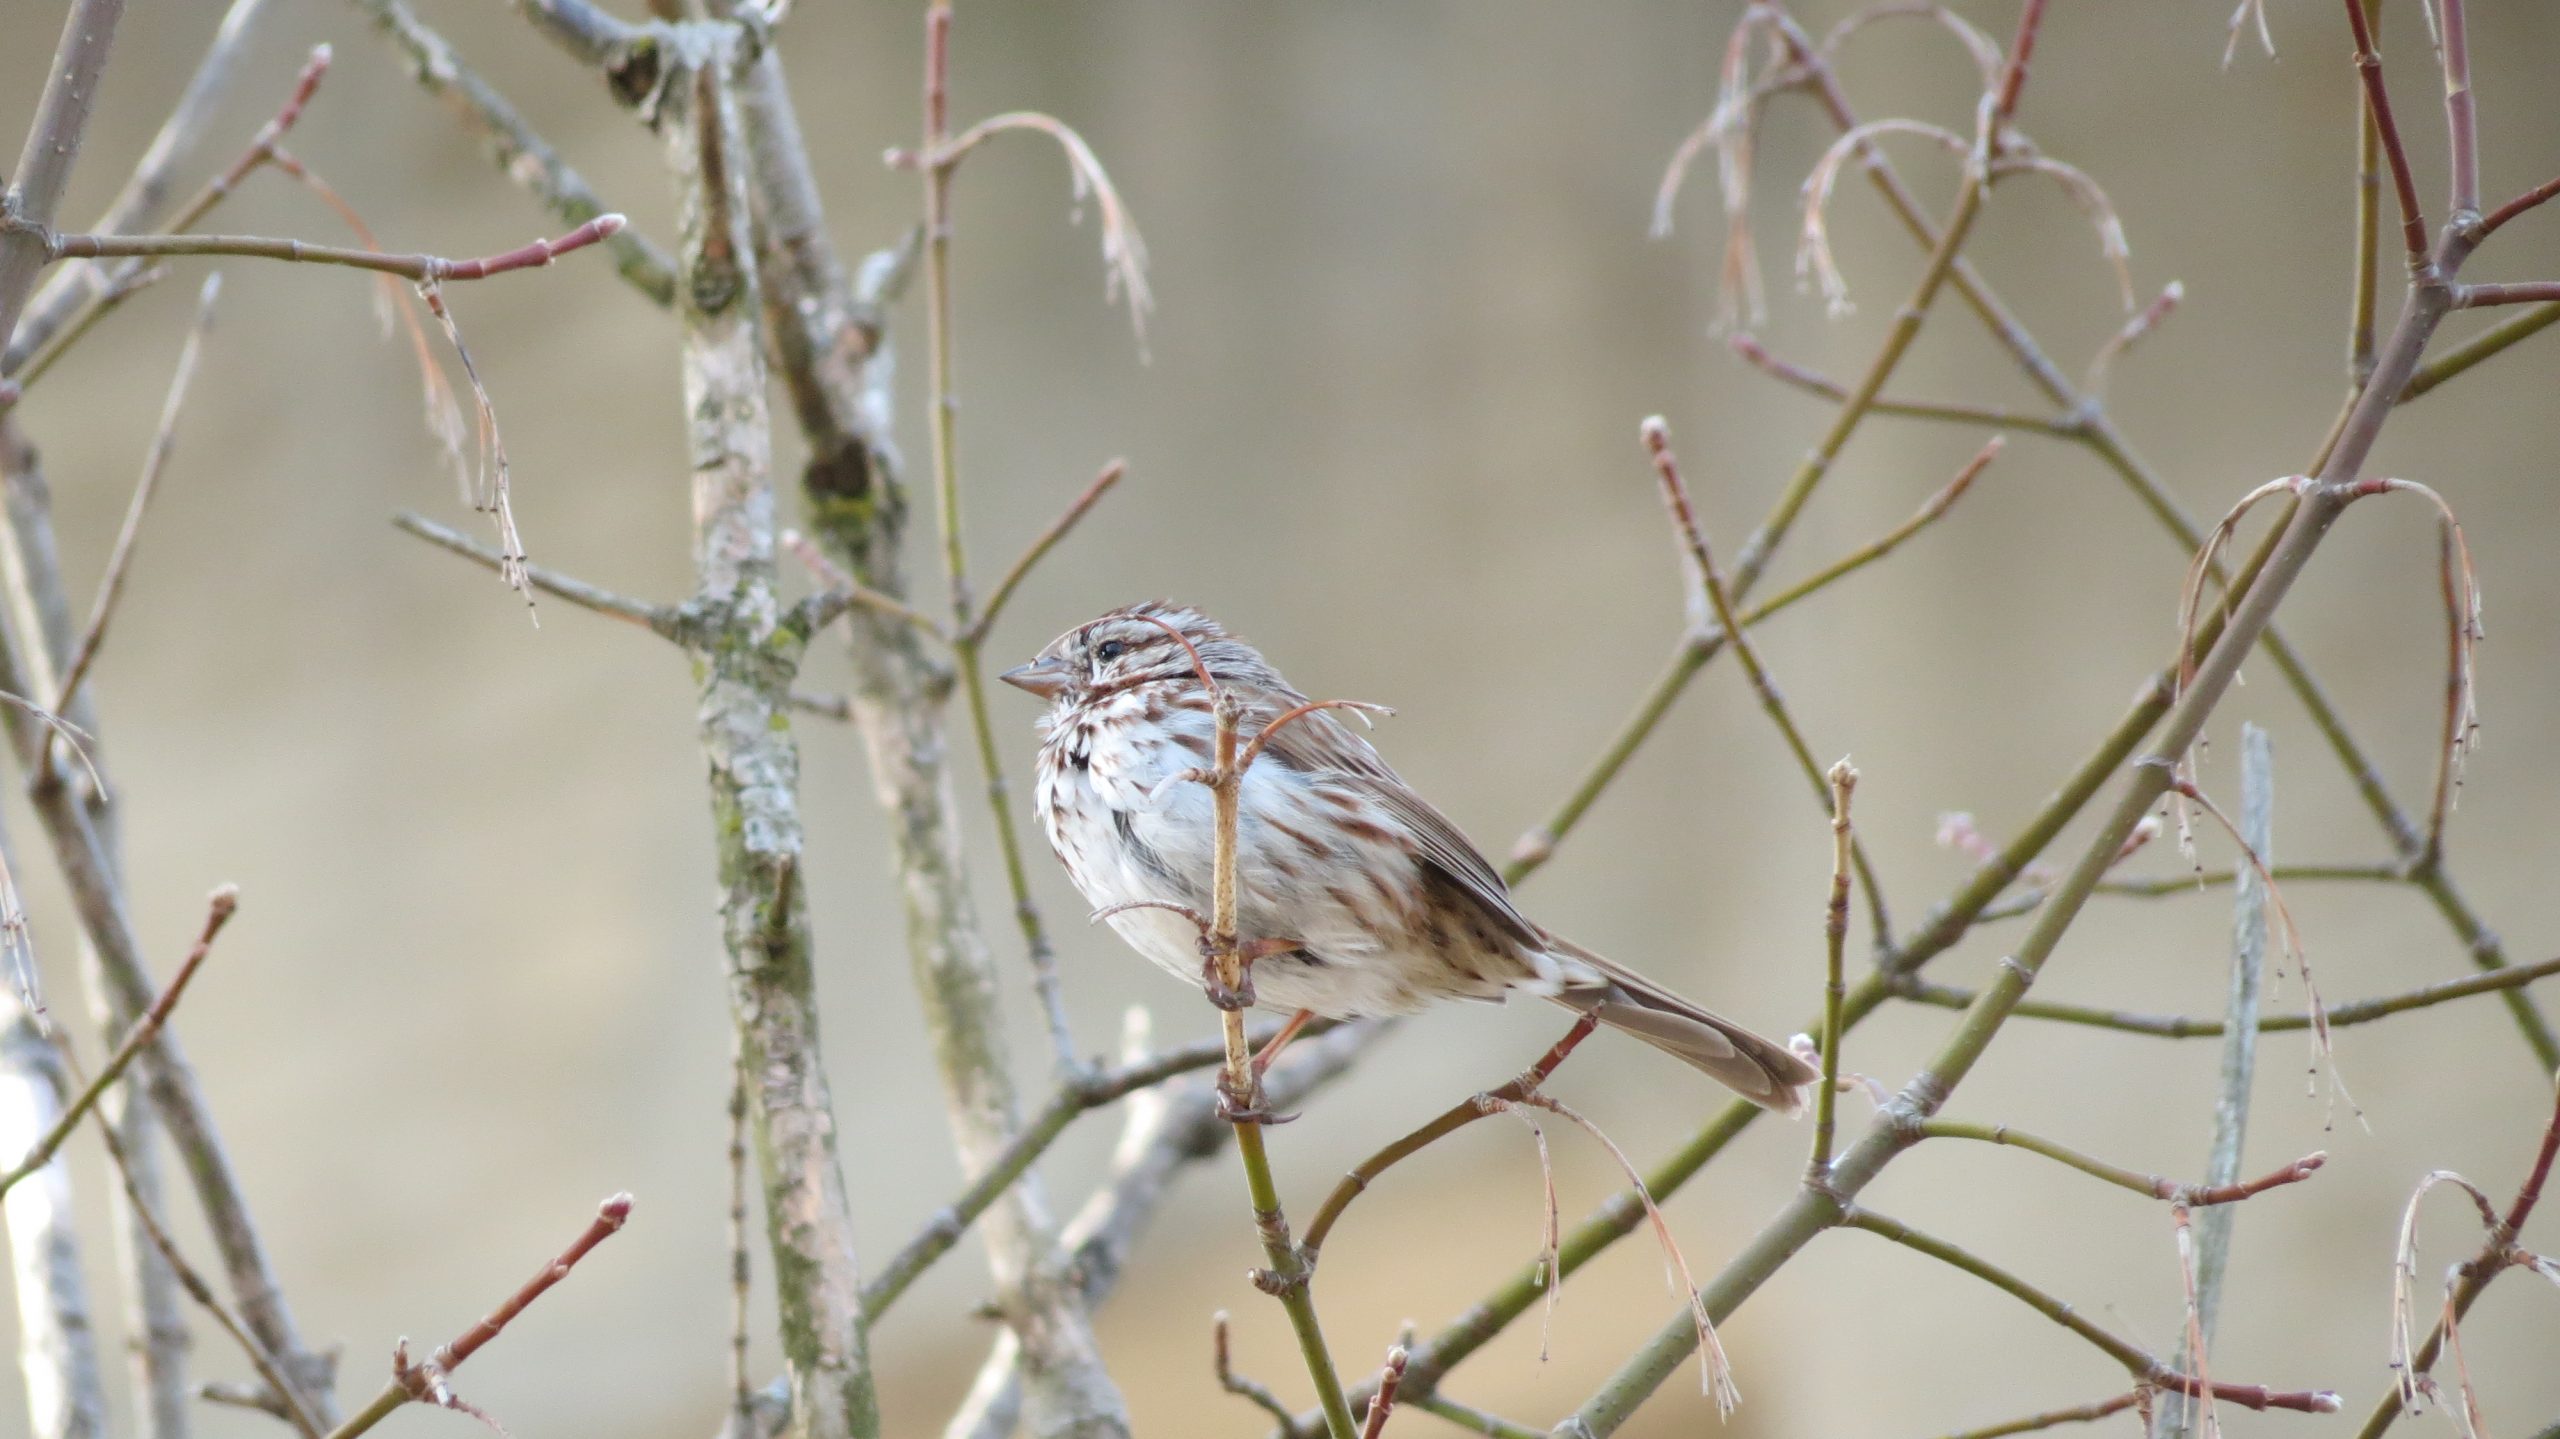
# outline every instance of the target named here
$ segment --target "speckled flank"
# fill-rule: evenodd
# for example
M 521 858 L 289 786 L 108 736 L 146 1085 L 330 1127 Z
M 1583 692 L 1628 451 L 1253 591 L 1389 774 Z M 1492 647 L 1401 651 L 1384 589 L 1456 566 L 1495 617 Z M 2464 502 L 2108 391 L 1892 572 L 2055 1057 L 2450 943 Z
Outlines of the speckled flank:
M 1497 1002 L 1516 992 L 1557 1000 L 1669 1051 L 1766 1105 L 1788 1110 L 1811 1071 L 1794 1055 L 1545 932 L 1518 911 L 1498 875 L 1468 839 L 1395 775 L 1371 745 L 1333 712 L 1310 712 L 1275 732 L 1243 779 L 1239 802 L 1239 930 L 1248 938 L 1297 940 L 1299 948 L 1258 960 L 1252 976 L 1262 1006 L 1340 1018 L 1409 1014 L 1443 998 Z M 1036 766 L 1036 813 L 1063 866 L 1096 909 L 1149 900 L 1208 911 L 1213 844 L 1212 795 L 1192 779 L 1212 753 L 1215 726 L 1199 666 L 1244 704 L 1241 731 L 1248 739 L 1306 700 L 1252 649 L 1194 610 L 1153 602 L 1108 614 L 1053 641 L 1033 663 L 1057 685 Z M 1129 908 L 1108 920 L 1125 941 L 1163 970 L 1195 985 L 1202 979 L 1199 934 L 1188 918 L 1161 908 Z

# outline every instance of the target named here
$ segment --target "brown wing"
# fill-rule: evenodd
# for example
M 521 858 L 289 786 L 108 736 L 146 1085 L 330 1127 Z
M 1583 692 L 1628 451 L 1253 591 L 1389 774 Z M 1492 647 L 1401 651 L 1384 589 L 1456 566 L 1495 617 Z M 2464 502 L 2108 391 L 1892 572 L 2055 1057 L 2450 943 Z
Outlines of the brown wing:
M 1322 775 L 1369 798 L 1410 833 L 1424 861 L 1477 901 L 1491 917 L 1527 944 L 1544 948 L 1547 935 L 1517 910 L 1499 873 L 1461 830 L 1396 775 L 1371 745 L 1328 711 L 1303 714 L 1272 734 L 1265 746 L 1264 759 L 1303 772 Z M 1287 709 L 1266 710 L 1256 707 L 1255 720 L 1266 725 Z

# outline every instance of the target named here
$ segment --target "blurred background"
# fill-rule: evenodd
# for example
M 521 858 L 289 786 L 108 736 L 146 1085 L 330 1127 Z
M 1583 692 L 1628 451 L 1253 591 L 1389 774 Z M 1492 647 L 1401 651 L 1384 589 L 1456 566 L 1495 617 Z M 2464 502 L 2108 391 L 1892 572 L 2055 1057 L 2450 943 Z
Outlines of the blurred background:
M 956 23 L 954 117 L 1047 109 L 1091 139 L 1144 228 L 1159 302 L 1142 362 L 1045 143 L 1008 139 L 970 162 L 958 192 L 956 272 L 965 506 L 978 565 L 994 573 L 1113 455 L 1130 477 L 1015 601 L 998 635 L 1022 654 L 1109 605 L 1170 594 L 1220 614 L 1312 692 L 1392 702 L 1384 752 L 1495 855 L 1548 815 L 1656 672 L 1682 626 L 1678 576 L 1636 426 L 1667 415 L 1708 525 L 1730 555 L 1829 414 L 1735 361 L 1711 332 L 1721 228 L 1704 168 L 1667 242 L 1645 234 L 1662 164 L 1707 111 L 1735 3 L 969 1 Z M 414 368 L 351 273 L 229 262 L 220 321 L 96 686 L 123 792 L 138 918 L 172 966 L 216 883 L 240 883 L 244 908 L 180 1016 L 308 1334 L 345 1343 L 345 1392 L 371 1393 L 394 1337 L 443 1338 L 511 1289 L 616 1188 L 639 1196 L 633 1225 L 471 1367 L 462 1390 L 519 1434 L 708 1435 L 723 1403 L 728 1038 L 688 667 L 667 646 L 549 601 L 537 629 L 496 581 L 391 529 L 399 507 L 469 524 L 419 420 Z M 2142 295 L 2182 280 L 2187 304 L 2117 371 L 2114 412 L 2188 506 L 2205 515 L 2307 460 L 2343 393 L 2355 93 L 2336 7 L 2273 5 L 2278 52 L 2223 64 L 2224 5 L 2056 5 L 2020 118 L 2040 146 L 2096 175 L 2123 211 Z M 1955 514 L 1893 559 L 1759 632 L 1820 755 L 1855 754 L 1860 825 L 1906 931 L 1971 868 L 1932 837 L 1952 809 L 2003 839 L 2089 749 L 2171 644 L 2184 555 L 2082 450 L 2020 435 Z M 2235 1431 L 2340 1433 L 2384 1391 L 2391 1242 L 2409 1188 L 2437 1166 L 2509 1193 L 2549 1113 L 2550 1085 L 2494 999 L 2339 1032 L 2337 1054 L 2364 1121 L 2305 1093 L 2303 1036 L 2268 1041 L 2247 1169 L 2326 1148 L 2326 1171 L 2243 1209 L 2215 1376 L 2344 1392 L 2348 1418 L 2222 1414 Z M 1767 1030 L 1805 1027 L 1817 1008 L 1828 830 L 1732 665 L 1714 667 L 1522 898 L 1540 919 Z M 674 323 L 586 256 L 449 294 L 503 419 L 524 537 L 537 561 L 643 597 L 690 588 Z M 2450 844 L 2459 879 L 2522 963 L 2552 953 L 2560 574 L 2551 564 L 2554 340 L 2542 339 L 2400 414 L 2376 465 L 2438 486 L 2465 518 L 2489 600 L 2484 737 Z M 2121 1371 L 2003 1296 L 1863 1235 L 1825 1236 L 1724 1326 L 1746 1398 L 1731 1435 L 1932 1434 L 2117 1392 Z M 884 831 L 848 727 L 801 724 L 829 1059 L 867 1262 L 894 1249 L 958 1184 L 910 989 Z M 338 61 L 292 145 L 396 247 L 479 255 L 556 231 L 345 4 L 288 0 L 202 152 L 218 166 L 272 110 L 314 42 Z M 1972 1146 L 1911 1155 L 1870 1194 L 1877 1207 L 1978 1248 L 2165 1355 L 2180 1335 L 2179 1271 L 2165 1210 L 2027 1156 Z M 1528 1135 L 1484 1124 L 1395 1173 L 1327 1247 L 1323 1304 L 1345 1366 L 1367 1367 L 1408 1317 L 1433 1330 L 1536 1248 L 1541 1195 Z M 1256 1255 L 1231 1161 L 1193 1172 L 1099 1325 L 1143 1433 L 1255 1435 L 1264 1422 L 1210 1379 L 1207 1316 L 1236 1311 L 1239 1366 L 1303 1400 L 1283 1320 L 1242 1278 Z M 2416 501 L 2354 510 L 2288 605 L 2287 622 L 2407 807 L 2423 809 L 2443 691 L 2435 527 Z M 2192 1177 L 2205 1160 L 2214 1047 L 2014 1023 L 1950 1111 L 2045 1133 L 2138 1169 Z M 915 141 L 922 5 L 800 5 L 781 41 L 842 248 L 878 249 L 914 223 L 918 186 L 879 155 Z M 183 263 L 30 394 L 77 595 L 103 564 L 203 270 Z M 1552 1013 L 1467 1008 L 1414 1022 L 1273 1141 L 1291 1202 L 1458 1096 L 1504 1079 L 1554 1036 Z M 1760 164 L 1773 350 L 1844 378 L 1866 363 L 1919 258 L 1852 174 L 1833 223 L 1857 311 L 1835 322 L 1786 282 L 1794 186 L 1830 133 L 1799 97 L 1774 105 Z M 420 9 L 653 238 L 675 231 L 658 149 L 593 80 L 491 0 L 427 0 Z M 1570 1283 L 1544 1360 L 1529 1321 L 1450 1379 L 1451 1395 L 1545 1426 L 1675 1310 L 1655 1251 L 1632 1238 Z M 2057 954 L 2039 993 L 2171 1013 L 2220 1008 L 2229 896 L 2097 900 Z M 1970 253 L 2069 370 L 2122 320 L 2091 230 L 2056 191 L 2004 186 Z M 2235 800 L 2238 722 L 2274 731 L 2283 861 L 2379 861 L 2386 842 L 2276 676 L 2254 665 L 2218 714 L 2204 783 Z M 1872 420 L 1825 483 L 1771 577 L 1803 574 L 1899 522 L 1982 442 L 1973 429 Z M 2471 972 L 2450 931 L 2413 891 L 2303 885 L 2288 894 L 2332 1004 Z M 2560 10 L 2498 5 L 2474 17 L 2491 198 L 2560 168 Z M 892 1433 L 934 1433 L 990 1340 L 974 1246 L 941 1263 L 875 1339 Z M 192 67 L 219 6 L 134 0 L 68 214 L 84 220 L 113 192 Z M 1213 1012 L 1098 931 L 1045 858 L 1037 868 L 1083 1044 L 1100 1052 L 1139 1003 L 1167 1042 L 1212 1033 Z M 2491 1430 L 2520 1435 L 2560 1414 L 2555 1295 L 2521 1280 L 2496 1287 L 2464 1331 Z M 1689 1133 L 1724 1097 L 1640 1045 L 1596 1043 L 1555 1084 L 1642 1161 Z M 1808 1131 L 1762 1123 L 1668 1209 L 1702 1277 L 1786 1198 Z M 1862 113 L 1969 123 L 1974 72 L 1944 33 L 1905 23 L 1868 34 L 1844 64 Z M 1958 305 L 1943 305 L 1893 390 L 2031 408 L 2033 394 Z M 2391 6 L 2385 45 L 2431 209 L 2441 210 L 2438 91 L 2415 6 Z M 59 25 L 58 0 L 0 0 L 0 131 L 19 133 Z M 76 927 L 13 799 L 39 954 L 56 1004 L 74 1010 Z M 1897 1008 L 1854 1033 L 1848 1064 L 1898 1084 L 1953 1018 Z M 224 209 L 219 229 L 338 238 L 319 205 L 268 173 Z M 2560 216 L 2502 233 L 2475 275 L 2530 280 L 2560 271 Z M 1099 1172 L 1114 1120 L 1074 1133 L 1042 1170 L 1063 1210 Z M 1596 1145 L 1555 1137 L 1568 1222 L 1618 1183 Z M 2477 1240 L 2451 1200 L 2423 1226 L 2422 1288 Z M 1684 1377 L 1628 1433 L 1715 1431 Z M 1011 977 L 1023 975 L 983 831 L 980 903 Z M 1046 1071 L 1025 981 L 1006 994 L 1026 1087 Z M 1931 972 L 1977 982 L 2015 927 L 1978 932 Z M 1028 774 L 1034 706 L 1003 693 L 1012 775 Z M 1943 205 L 1952 164 L 1906 145 L 1905 174 Z M 924 450 L 914 363 L 899 387 L 905 448 Z M 73 1170 L 98 1214 L 107 1178 L 85 1138 Z M 268 1420 L 206 1411 L 206 1435 L 272 1433 Z M 199 1371 L 237 1378 L 239 1358 L 208 1329 Z M 11 1369 L 0 1373 L 0 1435 L 24 1423 Z M 834 643 L 814 650 L 809 687 L 842 686 Z M 2005 37 L 2011 3 L 1958 6 Z M 2132 868 L 2178 873 L 2166 844 Z

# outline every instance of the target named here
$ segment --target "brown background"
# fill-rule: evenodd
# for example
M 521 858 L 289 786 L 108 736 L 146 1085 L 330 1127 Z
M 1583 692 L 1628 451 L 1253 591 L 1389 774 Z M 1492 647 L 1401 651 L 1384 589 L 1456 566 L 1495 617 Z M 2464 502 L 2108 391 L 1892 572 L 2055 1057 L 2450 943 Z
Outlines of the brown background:
M 960 188 L 957 263 L 967 513 L 990 572 L 1115 453 L 1131 478 L 1022 595 L 999 633 L 1021 652 L 1112 603 L 1168 593 L 1225 616 L 1312 691 L 1394 702 L 1381 742 L 1407 775 L 1496 852 L 1547 813 L 1655 671 L 1681 623 L 1675 570 L 1634 431 L 1664 412 L 1728 553 L 1818 431 L 1825 410 L 1738 366 L 1710 334 L 1718 224 L 1702 187 L 1664 244 L 1643 223 L 1662 161 L 1707 109 L 1732 4 L 981 2 L 959 15 L 956 113 L 1042 107 L 1083 129 L 1118 177 L 1156 257 L 1152 364 L 1140 364 L 1050 152 L 1009 140 L 972 162 Z M 182 1017 L 308 1332 L 345 1341 L 348 1393 L 369 1393 L 395 1335 L 439 1338 L 478 1314 L 620 1187 L 640 1196 L 631 1228 L 469 1371 L 465 1391 L 520 1434 L 705 1435 L 721 1405 L 726 1041 L 687 670 L 664 646 L 552 602 L 538 632 L 496 583 L 392 531 L 395 507 L 467 522 L 417 421 L 414 377 L 353 276 L 240 262 L 98 686 L 125 795 L 140 921 L 171 963 L 214 883 L 240 882 L 244 911 Z M 2124 210 L 2143 291 L 2182 279 L 2189 303 L 2118 375 L 2122 422 L 2190 506 L 2207 513 L 2305 460 L 2342 392 L 2352 90 L 2336 7 L 2276 5 L 2281 54 L 2220 68 L 2220 5 L 2056 5 L 2021 119 L 2040 145 L 2098 175 Z M 2169 643 L 2183 557 L 2087 455 L 2022 436 L 1953 519 L 1889 565 L 1768 627 L 1761 642 L 1821 752 L 1861 763 L 1860 818 L 1905 929 L 1967 871 L 1931 834 L 1951 808 L 2004 835 L 2086 750 Z M 2357 1415 L 2383 1390 L 2390 1241 L 2402 1198 L 2428 1167 L 2511 1188 L 2547 1111 L 2547 1080 L 2491 1000 L 2341 1034 L 2338 1055 L 2370 1128 L 2304 1094 L 2300 1036 L 2269 1043 L 2250 1166 L 2326 1147 L 2330 1169 L 2243 1212 L 2217 1376 L 2343 1389 Z M 1525 898 L 1550 923 L 1768 1028 L 1800 1026 L 1816 1001 L 1825 829 L 1735 671 L 1715 668 Z M 649 597 L 688 584 L 673 326 L 586 257 L 452 294 L 505 422 L 525 536 L 538 560 Z M 2522 962 L 2549 955 L 2560 576 L 2549 564 L 2553 346 L 2544 339 L 2400 417 L 2377 464 L 2440 486 L 2468 521 L 2489 596 L 2485 736 L 2453 840 L 2462 881 Z M 2005 1298 L 1859 1235 L 1823 1238 L 1726 1327 L 1747 1399 L 1733 1435 L 1920 1435 L 2110 1393 L 2121 1373 Z M 802 726 L 829 1049 L 867 1260 L 878 1261 L 957 1183 L 908 987 L 883 838 L 848 730 Z M 339 60 L 295 144 L 397 246 L 483 254 L 550 229 L 345 6 L 289 0 L 207 151 L 230 155 L 323 38 Z M 2165 1213 L 2022 1155 L 1967 1148 L 1910 1157 L 1874 1203 L 1984 1250 L 2163 1352 L 2177 1337 L 2177 1270 Z M 1347 1364 L 1364 1365 L 1406 1316 L 1433 1327 L 1531 1251 L 1539 1202 L 1527 1135 L 1486 1125 L 1396 1175 L 1327 1250 L 1326 1317 Z M 2407 804 L 2422 805 L 2442 680 L 2432 527 L 2414 502 L 2356 509 L 2299 590 L 2289 623 Z M 1240 1277 L 1251 1256 L 1238 1183 L 1222 1162 L 1181 1188 L 1101 1332 L 1147 1434 L 1260 1432 L 1208 1379 L 1206 1315 L 1235 1309 L 1242 1365 L 1296 1395 L 1284 1325 Z M 2017 1024 L 1953 1106 L 2178 1175 L 2202 1165 L 2213 1048 Z M 841 245 L 858 253 L 897 238 L 917 198 L 877 157 L 914 137 L 921 6 L 801 4 L 784 42 Z M 136 467 L 201 266 L 186 264 L 31 395 L 77 584 L 96 573 Z M 1467 1009 L 1422 1020 L 1275 1141 L 1288 1193 L 1303 1205 L 1350 1159 L 1536 1052 L 1551 1015 Z M 425 9 L 645 231 L 673 230 L 654 145 L 582 74 L 489 0 Z M 1794 100 L 1778 106 L 1763 167 L 1775 348 L 1837 374 L 1863 363 L 1917 262 L 1851 175 L 1836 214 L 1859 313 L 1835 324 L 1786 285 L 1786 207 L 1828 134 Z M 1452 1379 L 1453 1394 L 1544 1425 L 1673 1310 L 1650 1247 L 1631 1240 L 1567 1288 L 1546 1365 L 1528 1322 Z M 2097 903 L 2055 957 L 2046 993 L 2177 1012 L 2219 1006 L 2227 914 L 2222 896 Z M 2115 326 L 2113 284 L 2067 203 L 2028 183 L 2000 191 L 1974 253 L 2067 365 Z M 2285 859 L 2378 859 L 2383 841 L 2270 670 L 2224 704 L 2204 778 L 2231 795 L 2240 719 L 2275 730 Z M 2305 887 L 2291 896 L 2332 1002 L 2467 972 L 2417 894 Z M 1860 434 L 1777 567 L 1797 575 L 1903 518 L 1982 436 L 1881 421 Z M 2493 197 L 2560 167 L 2560 15 L 2488 5 L 2476 19 Z M 931 1433 L 981 1352 L 984 1269 L 967 1249 L 938 1267 L 877 1341 L 894 1433 Z M 215 19 L 207 0 L 136 0 L 70 211 L 93 214 L 158 120 Z M 2467 1332 L 2493 1432 L 2521 1435 L 2560 1411 L 2555 1294 L 2522 1280 L 2498 1288 Z M 1038 873 L 1088 1047 L 1143 1001 L 1168 1039 L 1210 1032 L 1210 1012 L 1095 930 L 1045 861 Z M 1601 1044 L 1558 1083 L 1638 1156 L 1659 1155 L 1721 1099 L 1637 1046 Z M 1702 1274 L 1782 1200 L 1806 1131 L 1762 1124 L 1670 1212 Z M 1966 122 L 1970 69 L 1943 35 L 1898 25 L 1865 40 L 1847 70 L 1865 111 Z M 1952 306 L 1895 389 L 2025 404 L 2029 392 Z M 0 0 L 0 117 L 15 134 L 59 22 L 52 0 Z M 2413 7 L 2391 6 L 2390 61 L 2435 202 L 2436 88 Z M 1943 1012 L 1890 1012 L 1855 1034 L 1850 1063 L 1898 1082 L 1948 1027 Z M 222 228 L 335 238 L 327 215 L 269 175 L 223 214 Z M 69 997 L 74 934 L 41 859 L 22 849 L 48 981 Z M 2547 278 L 2559 219 L 2538 215 L 2492 247 L 2482 277 Z M 1615 1182 L 1594 1145 L 1558 1137 L 1568 1219 Z M 1100 1165 L 1109 1123 L 1078 1133 L 1045 1168 L 1065 1204 Z M 1714 1430 L 1685 1377 L 1629 1433 Z M 2425 1228 L 2424 1283 L 2471 1241 L 2451 1201 Z M 1981 977 L 2005 940 L 1986 932 L 1942 962 L 1948 979 Z M 2225 1414 L 2237 1432 L 2341 1432 L 2346 1421 Z M 1011 766 L 1027 770 L 1031 706 L 1004 694 Z M 1020 987 L 1006 994 L 1026 1075 L 1042 1053 Z M 1925 194 L 1948 193 L 1942 156 L 1908 155 Z M 206 1434 L 265 1433 L 264 1421 L 208 1413 Z M 902 435 L 921 453 L 911 346 Z M 14 1373 L 0 1379 L 0 1433 L 18 1432 Z M 208 1332 L 201 1372 L 242 1368 Z M 1962 7 L 1997 33 L 2010 5 Z

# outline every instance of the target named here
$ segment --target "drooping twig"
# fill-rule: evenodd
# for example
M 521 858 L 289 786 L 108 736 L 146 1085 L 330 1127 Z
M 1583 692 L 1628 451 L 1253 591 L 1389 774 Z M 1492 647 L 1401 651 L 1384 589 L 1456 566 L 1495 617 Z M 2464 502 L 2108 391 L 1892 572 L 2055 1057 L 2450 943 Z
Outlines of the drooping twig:
M 2491 1281 L 2506 1270 L 2518 1235 L 2537 1207 L 2560 1152 L 2560 1085 L 2554 1087 L 2554 1108 L 2516 1196 L 2502 1213 L 2496 1210 L 2477 1187 L 2441 1171 L 2424 1178 L 2409 1202 L 2395 1264 L 2394 1360 L 2401 1380 L 2392 1393 L 2379 1402 L 2359 1431 L 2356 1439 L 2378 1439 L 2404 1411 L 2404 1405 L 2456 1337 L 2459 1323 Z M 2482 1248 L 2469 1262 L 2456 1267 L 2449 1278 L 2441 1319 L 2421 1344 L 2408 1344 L 2406 1287 L 2414 1261 L 2414 1244 L 2410 1235 L 2418 1204 L 2432 1186 L 2442 1182 L 2456 1182 L 2474 1198 L 2487 1232 Z
M 1331 1231 L 1349 1205 L 1389 1168 L 1461 1128 L 1527 1099 L 1596 1026 L 1598 1019 L 1586 1012 L 1536 1061 L 1507 1084 L 1463 1099 L 1431 1120 L 1383 1148 L 1346 1173 L 1327 1196 L 1308 1225 L 1298 1248 L 1311 1264 L 1317 1259 Z
M 1232 1364 L 1229 1316 L 1225 1310 L 1219 1310 L 1212 1317 L 1212 1354 L 1213 1374 L 1222 1389 L 1245 1399 L 1272 1416 L 1285 1426 L 1292 1422 L 1292 1413 L 1265 1384 L 1236 1372 Z
M 630 1215 L 633 1198 L 625 1193 L 608 1197 L 581 1234 L 495 1309 L 420 1362 L 409 1363 L 405 1339 L 395 1347 L 392 1379 L 366 1407 L 330 1433 L 326 1439 L 355 1439 L 405 1403 L 421 1402 L 478 1416 L 478 1412 L 453 1392 L 449 1376 L 541 1296 L 564 1279 L 587 1254 L 622 1228 Z
M 1880 398 L 1870 403 L 1870 413 L 1987 427 L 2002 430 L 2026 430 L 2066 439 L 2077 437 L 2082 426 L 2070 417 L 2050 417 L 1995 407 L 1943 401 L 1918 401 Z M 1727 342 L 1737 356 L 1779 381 L 1834 402 L 1847 401 L 1850 391 L 1836 380 L 1773 355 L 1754 335 L 1736 334 Z
M 1788 607 L 1820 591 L 1857 570 L 1886 558 L 1913 536 L 1945 516 L 2004 448 L 2004 440 L 1994 435 L 1946 485 L 1931 495 L 1913 515 L 1884 535 L 1770 597 L 1739 616 L 1739 624 L 1746 628 L 1758 625 Z

